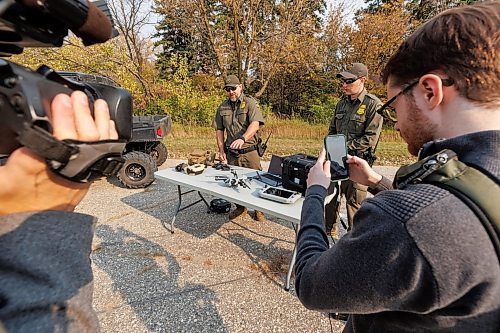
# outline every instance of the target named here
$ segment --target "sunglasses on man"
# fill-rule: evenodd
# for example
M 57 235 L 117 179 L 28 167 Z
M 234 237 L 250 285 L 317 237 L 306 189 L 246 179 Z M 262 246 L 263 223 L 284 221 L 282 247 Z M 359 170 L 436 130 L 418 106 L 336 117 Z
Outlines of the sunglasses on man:
M 346 84 L 351 84 L 358 80 L 360 78 L 341 78 L 342 82 Z
M 401 95 L 409 91 L 419 82 L 420 78 L 418 78 L 408 83 L 405 88 L 404 88 L 385 103 L 377 110 L 377 113 L 390 120 L 397 123 L 397 117 L 396 110 L 390 105 Z M 450 78 L 441 78 L 442 85 L 447 87 L 454 84 L 454 80 Z
M 227 92 L 234 91 L 238 88 L 236 87 L 225 87 L 224 90 Z

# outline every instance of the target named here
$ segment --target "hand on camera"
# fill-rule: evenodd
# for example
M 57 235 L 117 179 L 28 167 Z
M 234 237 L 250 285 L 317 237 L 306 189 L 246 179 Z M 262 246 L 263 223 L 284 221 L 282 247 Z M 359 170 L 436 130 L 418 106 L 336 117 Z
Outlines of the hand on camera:
M 375 186 L 382 178 L 382 176 L 375 172 L 369 165 L 367 161 L 361 158 L 354 156 L 348 155 L 347 162 L 349 166 L 349 179 L 354 182 L 364 185 L 369 186 Z
M 39 157 L 23 146 L 12 153 L 4 166 L 0 167 L 0 214 L 7 214 L 19 212 L 47 210 L 55 210 L 72 211 L 83 198 L 89 189 L 90 184 L 73 182 L 63 178 L 51 172 L 43 159 Z M 95 119 L 92 118 L 87 97 L 83 92 L 76 91 L 70 96 L 61 93 L 55 97 L 51 105 L 50 119 L 53 126 L 53 136 L 60 140 L 71 139 L 85 141 L 94 141 L 119 138 L 114 123 L 110 118 L 107 103 L 102 100 L 97 100 L 94 104 L 94 111 Z
M 316 163 L 309 171 L 307 179 L 307 186 L 310 187 L 314 185 L 320 185 L 326 188 L 330 186 L 331 175 L 330 168 L 330 161 L 326 160 L 326 152 L 324 148 L 323 148 L 318 158 Z

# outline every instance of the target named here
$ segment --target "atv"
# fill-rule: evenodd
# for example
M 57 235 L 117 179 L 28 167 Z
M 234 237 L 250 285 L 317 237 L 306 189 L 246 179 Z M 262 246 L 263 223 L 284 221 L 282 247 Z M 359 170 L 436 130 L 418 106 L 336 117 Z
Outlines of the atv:
M 125 162 L 118 174 L 118 178 L 122 184 L 129 188 L 140 188 L 148 186 L 155 180 L 154 173 L 158 170 L 158 166 L 162 165 L 167 159 L 168 155 L 168 151 L 162 140 L 171 130 L 171 118 L 167 115 L 155 115 L 151 116 L 134 116 L 133 120 L 132 135 L 131 139 L 127 144 L 123 156 Z
M 124 150 L 123 155 L 125 162 L 118 174 L 118 178 L 123 185 L 129 188 L 141 188 L 149 186 L 155 179 L 154 173 L 158 170 L 158 166 L 162 165 L 166 160 L 168 156 L 167 148 L 162 141 L 165 136 L 171 132 L 171 118 L 167 115 L 153 115 L 151 116 L 133 116 L 132 123 L 132 135 Z M 106 77 L 91 74 L 72 72 L 59 72 L 57 73 L 66 79 L 80 83 L 94 83 L 118 87 L 114 81 Z

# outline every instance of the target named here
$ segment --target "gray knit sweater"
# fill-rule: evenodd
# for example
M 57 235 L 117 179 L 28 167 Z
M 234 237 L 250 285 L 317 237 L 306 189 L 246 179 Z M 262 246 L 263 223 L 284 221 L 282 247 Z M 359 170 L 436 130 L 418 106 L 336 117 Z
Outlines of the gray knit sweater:
M 0 321 L 9 333 L 20 332 L 99 332 L 99 326 L 97 317 L 92 307 L 93 277 L 89 258 L 94 229 L 95 219 L 88 215 L 54 211 L 15 214 L 0 216 Z
M 306 307 L 311 309 L 351 314 L 343 332 L 456 332 L 472 333 L 500 332 L 500 266 L 492 244 L 480 221 L 459 199 L 445 190 L 428 184 L 409 185 L 404 190 L 386 190 L 365 201 L 355 216 L 353 230 L 329 249 L 324 227 L 323 206 L 326 189 L 318 185 L 308 188 L 302 212 L 301 227 L 297 241 L 298 250 L 296 268 L 296 290 L 299 298 Z M 446 148 L 454 150 L 461 161 L 487 172 L 498 180 L 500 176 L 500 131 L 487 131 L 427 144 L 421 154 L 422 158 Z

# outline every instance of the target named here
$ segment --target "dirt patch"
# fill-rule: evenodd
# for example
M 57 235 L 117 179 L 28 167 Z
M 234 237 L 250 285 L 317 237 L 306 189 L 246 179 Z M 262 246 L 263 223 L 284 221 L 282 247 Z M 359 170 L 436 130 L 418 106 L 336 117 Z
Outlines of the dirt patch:
M 286 272 L 287 274 L 290 260 L 289 255 L 282 253 L 276 253 L 278 254 L 271 255 L 269 259 L 261 259 L 257 262 L 250 265 L 251 269 L 260 273 L 268 275 L 270 274 L 275 275 L 279 275 Z

